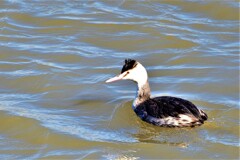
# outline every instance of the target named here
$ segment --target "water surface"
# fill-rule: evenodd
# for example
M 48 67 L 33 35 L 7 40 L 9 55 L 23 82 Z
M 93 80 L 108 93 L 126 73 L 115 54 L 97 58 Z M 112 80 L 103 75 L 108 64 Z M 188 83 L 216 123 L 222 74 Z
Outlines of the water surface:
M 239 159 L 239 13 L 239 2 L 231 0 L 227 1 L 177 0 L 166 1 L 148 0 L 136 1 L 132 0 L 114 1 L 85 1 L 77 0 L 71 1 L 57 0 L 53 1 L 43 0 L 1 0 L 0 6 L 0 159 L 162 159 L 218 159 Z M 126 81 L 106 85 L 103 81 L 115 75 L 119 74 L 125 58 L 133 58 L 138 60 L 147 68 L 153 96 L 167 95 L 179 97 L 190 100 L 209 115 L 209 119 L 203 126 L 195 128 L 173 129 L 156 127 L 141 121 L 131 109 L 136 87 L 134 83 Z

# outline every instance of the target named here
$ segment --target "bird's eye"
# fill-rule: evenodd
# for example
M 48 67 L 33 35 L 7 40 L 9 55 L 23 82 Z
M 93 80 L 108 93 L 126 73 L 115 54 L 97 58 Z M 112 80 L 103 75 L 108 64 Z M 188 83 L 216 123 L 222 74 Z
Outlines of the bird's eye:
M 129 71 L 125 73 L 124 77 L 128 75 L 129 73 Z

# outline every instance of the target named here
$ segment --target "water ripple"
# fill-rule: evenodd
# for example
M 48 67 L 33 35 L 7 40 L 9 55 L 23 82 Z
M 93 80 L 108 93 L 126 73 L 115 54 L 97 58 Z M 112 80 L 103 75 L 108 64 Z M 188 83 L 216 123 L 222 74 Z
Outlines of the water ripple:
M 239 2 L 233 1 L 223 1 L 219 2 L 190 0 L 178 1 L 152 1 L 140 0 L 138 4 L 134 1 L 85 1 L 79 0 L 69 1 L 59 0 L 55 1 L 43 0 L 5 0 L 0 2 L 0 44 L 1 48 L 0 61 L 0 107 L 2 118 L 0 140 L 3 141 L 0 151 L 2 159 L 71 158 L 129 159 L 143 158 L 148 159 L 171 158 L 191 159 L 197 156 L 201 159 L 216 158 L 232 159 L 237 158 L 239 149 L 237 127 L 239 123 L 237 112 L 239 111 L 239 33 Z M 146 67 L 150 76 L 148 80 L 152 83 L 153 97 L 165 95 L 180 97 L 192 101 L 209 114 L 209 119 L 202 127 L 191 129 L 170 129 L 154 127 L 141 121 L 131 109 L 131 104 L 135 94 L 133 83 L 121 82 L 108 85 L 104 84 L 105 80 L 114 75 L 120 73 L 124 58 L 131 58 L 136 59 L 143 63 Z M 54 141 L 59 137 L 64 137 L 64 142 Z M 41 143 L 35 143 L 36 135 Z M 185 145 L 179 149 L 178 142 Z M 77 140 L 76 144 L 72 144 L 71 139 Z M 162 150 L 153 149 L 160 146 Z M 31 129 L 33 135 L 28 136 Z

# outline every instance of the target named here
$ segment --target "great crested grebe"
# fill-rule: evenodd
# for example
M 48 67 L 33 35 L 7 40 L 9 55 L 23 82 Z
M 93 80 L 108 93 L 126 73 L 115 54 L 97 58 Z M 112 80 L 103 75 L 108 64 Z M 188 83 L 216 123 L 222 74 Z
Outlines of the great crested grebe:
M 201 125 L 206 121 L 208 117 L 206 113 L 200 109 L 197 108 L 194 104 L 189 101 L 179 98 L 167 96 L 156 97 L 154 98 L 150 98 L 150 88 L 148 80 L 148 75 L 146 69 L 140 63 L 135 60 L 130 59 L 126 59 L 122 69 L 121 74 L 115 77 L 109 79 L 105 82 L 108 83 L 120 80 L 131 80 L 137 83 L 138 87 L 137 94 L 135 99 L 133 103 L 133 108 L 136 114 L 144 121 L 150 123 L 154 125 L 165 127 L 192 127 Z

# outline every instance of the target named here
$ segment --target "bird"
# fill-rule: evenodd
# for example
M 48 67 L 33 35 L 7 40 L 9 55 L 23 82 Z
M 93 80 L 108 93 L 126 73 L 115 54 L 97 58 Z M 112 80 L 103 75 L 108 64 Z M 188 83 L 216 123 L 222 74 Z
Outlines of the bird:
M 144 66 L 139 62 L 133 59 L 125 59 L 125 62 L 123 66 L 120 74 L 114 77 L 107 80 L 106 79 L 106 83 L 114 82 L 121 80 L 130 80 L 136 82 L 137 88 L 136 96 L 133 102 L 132 107 L 137 116 L 142 120 L 146 122 L 157 126 L 164 127 L 171 127 L 169 128 L 178 127 L 193 127 L 202 125 L 208 118 L 207 114 L 202 110 L 198 108 L 191 102 L 187 100 L 181 98 L 170 96 L 151 97 L 151 93 L 148 78 L 148 74 Z

